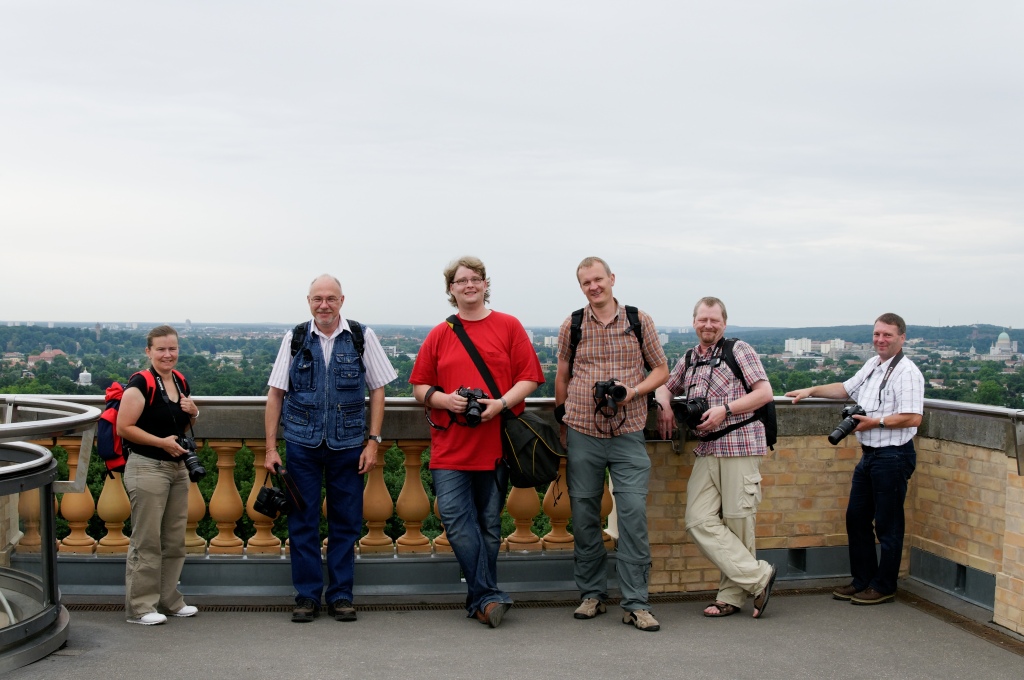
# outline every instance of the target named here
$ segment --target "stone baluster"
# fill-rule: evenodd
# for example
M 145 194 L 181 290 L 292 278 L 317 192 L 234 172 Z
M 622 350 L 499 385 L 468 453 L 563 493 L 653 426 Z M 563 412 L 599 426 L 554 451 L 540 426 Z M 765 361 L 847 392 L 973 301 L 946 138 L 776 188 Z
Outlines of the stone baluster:
M 603 493 L 600 510 L 603 519 L 607 521 L 613 510 L 613 497 L 609 486 L 606 481 Z M 608 550 L 613 550 L 615 547 L 615 538 L 608 531 L 603 529 L 602 534 L 604 546 Z
M 441 524 L 442 528 L 442 533 L 434 539 L 434 549 L 435 553 L 449 553 L 453 552 L 450 543 L 447 538 L 442 520 Z M 438 510 L 437 501 L 435 496 L 433 507 L 434 513 L 440 520 L 441 516 Z
M 551 526 L 550 532 L 543 537 L 542 542 L 545 550 L 571 550 L 574 546 L 574 538 L 567 530 L 567 525 L 571 515 L 571 506 L 566 479 L 566 459 L 560 460 L 559 473 L 555 480 L 550 484 L 544 498 L 543 508 L 550 520 Z
M 197 534 L 198 523 L 205 517 L 207 510 L 205 501 L 196 483 L 191 483 L 189 489 L 187 518 L 185 539 L 186 553 L 191 554 L 206 554 L 207 541 Z
M 403 520 L 406 532 L 396 540 L 398 554 L 428 553 L 432 550 L 430 540 L 422 534 L 422 523 L 430 514 L 430 504 L 421 479 L 422 453 L 430 442 L 421 440 L 397 442 L 399 447 L 403 452 L 405 457 L 405 479 L 398 499 L 396 508 L 399 518 Z
M 38 488 L 34 488 L 19 493 L 18 506 L 18 514 L 21 519 L 23 535 L 17 545 L 17 551 L 24 553 L 37 553 L 41 551 L 40 520 L 40 493 Z
M 123 534 L 125 520 L 129 519 L 131 512 L 130 502 L 124 486 L 122 473 L 113 471 L 112 476 L 105 477 L 102 491 L 97 504 L 97 514 L 104 522 L 107 532 L 105 536 L 100 539 L 96 547 L 96 553 L 112 554 L 127 553 L 130 539 Z
M 507 499 L 507 509 L 514 522 L 515 530 L 505 540 L 508 551 L 537 551 L 543 548 L 540 538 L 532 531 L 533 520 L 540 511 L 541 505 L 539 497 L 536 490 L 531 488 L 519 488 L 513 487 Z
M 239 447 L 237 442 L 223 441 L 209 443 L 217 455 L 218 481 L 210 501 L 209 509 L 211 518 L 216 522 L 218 534 L 210 540 L 209 554 L 243 554 L 244 542 L 235 533 L 236 524 L 243 514 L 243 504 L 234 479 L 235 455 Z
M 360 554 L 393 552 L 394 546 L 393 540 L 384 533 L 384 527 L 394 512 L 394 505 L 383 478 L 384 460 L 385 449 L 380 445 L 377 450 L 376 466 L 366 475 L 367 479 L 363 497 L 363 514 L 369 532 L 358 541 L 359 550 Z
M 247 444 L 248 448 L 254 453 L 254 482 L 246 504 L 246 511 L 248 516 L 254 524 L 255 534 L 249 538 L 246 547 L 246 554 L 279 554 L 281 550 L 281 540 L 272 533 L 274 519 L 260 513 L 253 508 L 260 488 L 272 486 L 272 478 L 264 466 L 266 459 L 266 444 Z
M 59 550 L 63 552 L 76 553 L 93 553 L 97 541 L 89 536 L 86 531 L 90 520 L 95 513 L 96 504 L 87 486 L 81 493 L 64 493 L 60 509 L 62 515 L 69 523 L 70 534 L 62 540 Z M 58 443 L 68 452 L 69 480 L 75 480 L 80 473 L 83 477 L 88 474 L 88 470 L 78 470 L 78 461 L 81 443 L 81 439 L 61 439 Z

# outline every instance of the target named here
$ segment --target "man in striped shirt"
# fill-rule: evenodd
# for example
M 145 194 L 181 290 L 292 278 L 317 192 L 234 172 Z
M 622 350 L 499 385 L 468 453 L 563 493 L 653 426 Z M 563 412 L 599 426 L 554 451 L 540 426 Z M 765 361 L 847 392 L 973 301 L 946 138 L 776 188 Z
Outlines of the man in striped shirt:
M 670 404 L 672 395 L 683 395 L 688 399 L 705 398 L 709 406 L 693 429 L 702 442 L 694 449 L 695 462 L 687 487 L 686 528 L 698 548 L 722 572 L 716 601 L 704 607 L 706 617 L 725 617 L 739 612 L 749 593 L 754 596 L 753 618 L 760 618 L 767 606 L 776 574 L 775 566 L 755 558 L 755 528 L 757 508 L 761 499 L 760 466 L 768 447 L 763 423 L 752 416 L 753 412 L 773 399 L 773 391 L 757 354 L 749 344 L 737 340 L 732 345 L 732 354 L 750 392 L 724 359 L 727 314 L 723 301 L 714 297 L 704 297 L 694 306 L 693 323 L 700 344 L 678 361 L 665 385 L 657 390 L 660 435 L 668 440 L 676 423 Z
M 286 444 L 287 468 L 306 507 L 288 512 L 292 580 L 297 593 L 292 622 L 310 622 L 319 615 L 322 594 L 326 596 L 328 614 L 339 621 L 355 621 L 357 617 L 353 604 L 354 546 L 362 526 L 363 476 L 375 467 L 381 436 L 385 398 L 384 386 L 397 376 L 372 330 L 340 315 L 344 299 L 339 280 L 325 273 L 312 281 L 307 297 L 312 318 L 284 335 L 270 378 L 265 417 L 266 467 L 269 472 L 282 462 L 277 450 L 278 425 L 282 426 Z M 327 569 L 329 580 L 325 593 L 319 524 L 321 489 L 325 484 L 328 526 Z M 370 394 L 368 416 L 365 409 L 366 392 Z
M 857 422 L 854 432 L 862 448 L 862 457 L 854 471 L 846 517 L 852 582 L 833 591 L 833 597 L 862 606 L 894 601 L 902 553 L 905 523 L 904 506 L 908 483 L 916 467 L 916 452 L 912 441 L 923 416 L 924 377 L 914 363 L 903 355 L 902 348 L 906 338 L 906 324 L 900 316 L 887 312 L 876 319 L 873 332 L 873 343 L 877 353 L 849 380 L 797 390 L 786 394 L 796 403 L 808 396 L 841 399 L 854 398 L 868 415 L 852 415 Z M 875 534 L 881 546 L 880 560 L 875 556 Z

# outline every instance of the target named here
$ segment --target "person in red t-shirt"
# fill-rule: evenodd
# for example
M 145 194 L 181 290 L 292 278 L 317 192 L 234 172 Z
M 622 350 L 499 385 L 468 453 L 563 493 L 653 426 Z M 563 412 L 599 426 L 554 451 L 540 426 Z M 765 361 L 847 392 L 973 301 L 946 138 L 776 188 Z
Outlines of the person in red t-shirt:
M 490 293 L 485 267 L 478 258 L 466 256 L 451 262 L 443 273 L 450 303 L 457 308 L 459 318 L 502 393 L 478 400 L 483 409 L 478 426 L 468 426 L 463 415 L 469 401 L 458 393 L 460 387 L 490 391 L 464 346 L 446 321 L 433 328 L 419 351 L 410 379 L 415 398 L 429 407 L 431 422 L 444 429 L 432 429 L 430 465 L 441 520 L 467 583 L 467 614 L 494 628 L 498 626 L 513 600 L 497 586 L 497 558 L 501 541 L 501 515 L 509 472 L 500 462 L 502 451 L 500 413 L 507 408 L 519 415 L 524 409 L 523 401 L 544 379 L 539 360 L 522 325 L 515 317 L 486 308 Z

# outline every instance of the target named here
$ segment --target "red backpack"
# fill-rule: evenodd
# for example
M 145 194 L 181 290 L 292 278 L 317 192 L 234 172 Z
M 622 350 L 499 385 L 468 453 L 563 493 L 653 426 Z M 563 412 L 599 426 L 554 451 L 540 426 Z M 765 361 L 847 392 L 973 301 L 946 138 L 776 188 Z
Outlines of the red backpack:
M 105 462 L 108 472 L 124 472 L 128 452 L 123 446 L 122 438 L 117 434 L 116 422 L 122 397 L 127 385 L 115 381 L 105 390 L 106 403 L 97 426 L 97 453 Z M 142 374 L 146 383 L 147 403 L 152 405 L 156 390 L 155 378 L 151 370 L 136 372 L 131 377 Z M 190 392 L 185 376 L 175 369 L 173 373 L 182 386 L 186 397 Z

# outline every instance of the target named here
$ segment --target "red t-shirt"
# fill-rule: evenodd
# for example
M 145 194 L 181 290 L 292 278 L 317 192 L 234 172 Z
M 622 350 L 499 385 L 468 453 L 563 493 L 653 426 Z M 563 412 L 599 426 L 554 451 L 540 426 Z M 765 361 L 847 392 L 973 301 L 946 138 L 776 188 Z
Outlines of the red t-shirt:
M 522 325 L 515 317 L 492 310 L 485 319 L 474 321 L 462 320 L 463 325 L 503 394 L 519 381 L 528 380 L 543 384 L 544 378 L 538 357 Z M 448 324 L 443 322 L 431 330 L 419 351 L 410 378 L 410 383 L 441 387 L 447 394 L 460 387 L 479 388 L 493 398 L 503 395 L 492 395 L 462 343 Z M 473 428 L 452 424 L 445 430 L 431 429 L 430 469 L 493 470 L 501 456 L 501 417 L 496 417 Z M 432 421 L 443 426 L 449 423 L 449 413 L 442 409 L 431 409 L 430 416 Z M 511 408 L 517 415 L 523 411 L 523 404 Z

